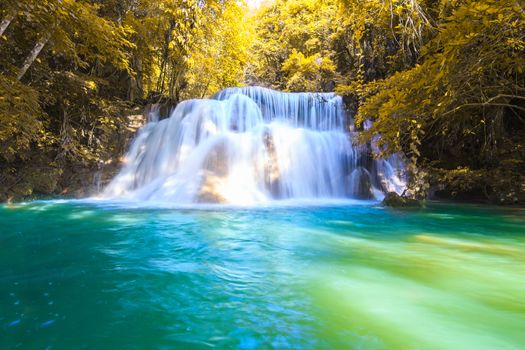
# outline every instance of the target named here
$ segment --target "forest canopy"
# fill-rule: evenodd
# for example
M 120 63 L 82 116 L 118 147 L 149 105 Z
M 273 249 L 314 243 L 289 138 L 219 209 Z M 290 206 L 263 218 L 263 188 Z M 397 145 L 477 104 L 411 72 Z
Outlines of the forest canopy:
M 92 181 L 93 171 L 122 154 L 129 134 L 129 115 L 141 113 L 146 104 L 165 101 L 175 104 L 182 99 L 207 96 L 225 87 L 242 83 L 247 57 L 247 49 L 251 37 L 248 24 L 244 20 L 246 5 L 232 0 L 203 1 L 197 0 L 27 0 L 22 1 L 0 0 L 0 160 L 0 198 L 21 197 L 34 193 L 67 192 L 72 188 L 86 186 L 77 182 Z
M 0 199 L 18 198 L 33 194 L 65 193 L 77 187 L 103 165 L 114 161 L 124 151 L 133 115 L 141 114 L 146 105 L 158 102 L 175 104 L 184 99 L 207 97 L 228 86 L 260 85 L 288 91 L 335 91 L 344 96 L 349 111 L 363 131 L 358 142 L 377 141 L 383 157 L 398 152 L 406 155 L 411 181 L 409 195 L 424 198 L 430 190 L 444 195 L 478 199 L 485 198 L 501 203 L 525 202 L 525 5 L 523 0 L 318 0 L 271 0 L 256 10 L 239 0 L 0 0 Z M 372 121 L 370 129 L 362 127 Z

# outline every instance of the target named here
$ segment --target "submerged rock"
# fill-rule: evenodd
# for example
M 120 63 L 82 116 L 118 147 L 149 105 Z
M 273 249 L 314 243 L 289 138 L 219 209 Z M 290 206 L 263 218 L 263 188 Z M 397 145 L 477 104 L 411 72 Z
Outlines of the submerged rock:
M 423 206 L 421 202 L 415 199 L 405 197 L 400 195 L 395 192 L 390 192 L 385 195 L 385 197 L 382 202 L 382 205 L 395 208 L 398 207 L 419 207 Z

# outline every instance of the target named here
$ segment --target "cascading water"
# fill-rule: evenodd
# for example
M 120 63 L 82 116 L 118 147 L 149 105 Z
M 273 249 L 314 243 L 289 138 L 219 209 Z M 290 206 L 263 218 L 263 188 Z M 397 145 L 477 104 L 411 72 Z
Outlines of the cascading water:
M 280 199 L 345 198 L 380 198 L 384 191 L 403 191 L 404 183 L 400 171 L 403 167 L 400 159 L 371 160 L 369 147 L 352 145 L 353 132 L 347 132 L 353 121 L 346 116 L 341 97 L 331 93 L 284 93 L 258 87 L 228 88 L 208 100 L 191 100 L 180 103 L 168 119 L 151 121 L 140 130 L 127 155 L 124 167 L 103 193 L 104 198 L 125 198 L 137 200 L 166 201 L 176 203 L 218 203 L 247 204 Z

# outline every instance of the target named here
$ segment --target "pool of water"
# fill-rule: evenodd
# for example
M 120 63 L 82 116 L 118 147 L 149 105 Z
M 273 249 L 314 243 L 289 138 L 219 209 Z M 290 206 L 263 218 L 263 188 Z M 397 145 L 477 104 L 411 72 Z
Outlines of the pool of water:
M 424 209 L 402 211 L 383 208 L 373 203 L 348 203 L 250 208 L 145 208 L 100 202 L 36 202 L 0 208 L 0 348 L 45 349 L 231 349 L 510 349 L 523 349 L 525 345 L 525 210 L 466 205 L 432 204 Z

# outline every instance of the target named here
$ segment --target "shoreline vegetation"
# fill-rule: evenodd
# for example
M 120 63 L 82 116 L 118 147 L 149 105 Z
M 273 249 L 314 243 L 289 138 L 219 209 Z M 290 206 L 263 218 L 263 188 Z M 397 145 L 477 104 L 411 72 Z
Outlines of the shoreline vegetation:
M 145 121 L 144 111 L 152 104 L 175 105 L 184 99 L 208 97 L 228 86 L 259 85 L 284 91 L 336 92 L 344 97 L 349 112 L 362 132 L 358 143 L 376 142 L 383 156 L 399 153 L 405 154 L 410 181 L 405 200 L 431 198 L 513 205 L 525 204 L 525 3 L 521 0 L 439 0 L 369 0 L 275 0 L 255 10 L 237 1 L 157 0 L 134 1 L 112 0 L 102 2 L 94 0 L 0 0 L 0 202 L 8 202 L 41 196 L 87 196 L 105 184 L 118 170 L 131 137 Z

